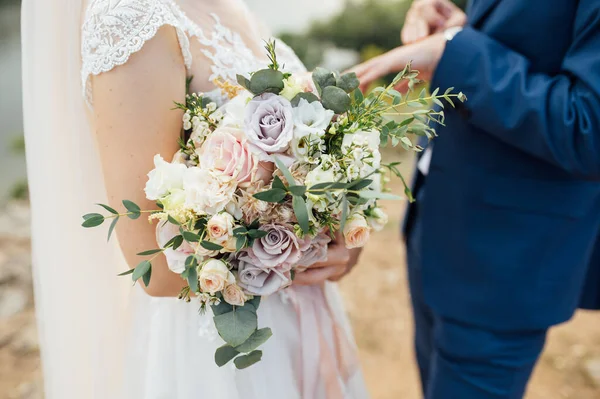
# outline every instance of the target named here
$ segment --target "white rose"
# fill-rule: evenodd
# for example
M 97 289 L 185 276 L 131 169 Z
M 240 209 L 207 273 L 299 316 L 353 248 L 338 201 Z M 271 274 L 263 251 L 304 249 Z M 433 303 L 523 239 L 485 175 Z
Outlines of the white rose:
M 283 80 L 284 85 L 284 89 L 280 93 L 280 95 L 291 101 L 297 94 L 304 91 L 304 88 L 302 82 L 297 80 L 294 76 L 290 76 Z
M 367 217 L 368 225 L 376 231 L 382 231 L 385 226 L 388 222 L 388 215 L 380 208 L 375 208 L 370 211 L 370 215 Z
M 232 127 L 243 128 L 244 122 L 246 104 L 252 99 L 252 95 L 249 92 L 245 91 L 240 94 L 228 102 L 224 107 L 224 117 L 221 123 L 221 126 L 228 126 Z
M 235 282 L 235 278 L 223 261 L 216 259 L 211 259 L 203 264 L 199 273 L 199 283 L 202 292 L 213 294 L 223 290 L 227 284 L 231 284 Z
M 369 239 L 370 233 L 370 228 L 365 218 L 361 214 L 355 213 L 348 219 L 344 228 L 343 232 L 345 240 L 346 246 L 348 249 L 362 247 L 366 244 Z
M 293 109 L 293 113 L 295 129 L 294 134 L 296 139 L 309 135 L 314 135 L 321 137 L 325 134 L 325 130 L 329 125 L 334 115 L 333 111 L 325 109 L 319 101 L 315 101 L 311 103 L 304 99 L 300 99 L 298 106 Z
M 232 215 L 226 212 L 222 212 L 215 215 L 210 218 L 207 224 L 207 233 L 210 241 L 221 245 L 227 241 L 233 236 L 233 229 L 235 221 Z
M 186 194 L 185 205 L 199 214 L 215 214 L 224 210 L 232 200 L 237 185 L 234 179 L 228 177 L 217 171 L 211 171 L 198 168 L 188 168 L 183 177 L 183 188 Z
M 182 207 L 185 203 L 186 195 L 184 189 L 173 189 L 170 194 L 162 199 L 161 202 L 165 211 L 170 211 L 178 209 Z
M 157 154 L 154 159 L 155 168 L 148 173 L 148 180 L 145 187 L 145 191 L 147 199 L 155 201 L 160 199 L 168 195 L 170 191 L 183 188 L 183 176 L 187 169 L 186 166 L 178 163 L 167 163 L 161 156 Z
M 243 306 L 247 299 L 248 299 L 244 292 L 238 285 L 234 283 L 235 284 L 228 284 L 225 288 L 222 293 L 224 300 L 231 305 L 236 306 Z

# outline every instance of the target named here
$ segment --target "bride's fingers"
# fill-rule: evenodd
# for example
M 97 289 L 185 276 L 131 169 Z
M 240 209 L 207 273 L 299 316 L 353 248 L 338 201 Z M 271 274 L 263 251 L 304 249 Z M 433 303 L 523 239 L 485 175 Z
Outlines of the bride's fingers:
M 328 250 L 327 257 L 326 261 L 319 262 L 309 266 L 309 269 L 315 269 L 329 267 L 335 265 L 344 265 L 348 263 L 350 259 L 350 253 L 349 251 L 343 243 L 337 243 L 330 245 Z
M 303 272 L 296 275 L 293 283 L 299 285 L 313 285 L 320 284 L 327 280 L 332 279 L 344 273 L 346 269 L 346 265 L 342 264 L 315 269 L 309 269 Z

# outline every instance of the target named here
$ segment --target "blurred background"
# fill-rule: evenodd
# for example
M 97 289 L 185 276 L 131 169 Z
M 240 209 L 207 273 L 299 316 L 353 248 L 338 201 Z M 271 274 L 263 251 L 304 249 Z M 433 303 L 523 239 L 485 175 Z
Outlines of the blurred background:
M 20 0 L 0 0 L 0 399 L 43 399 L 38 343 L 34 317 L 30 270 L 29 217 L 25 173 L 24 144 L 22 135 L 19 18 Z M 420 399 L 416 367 L 413 361 L 412 338 L 412 323 L 405 271 L 405 255 L 398 231 L 406 204 L 390 203 L 387 207 L 391 222 L 385 230 L 374 237 L 366 249 L 360 265 L 341 284 L 357 339 L 366 379 L 374 399 Z M 245 0 L 276 34 L 293 47 L 309 69 L 319 65 L 334 69 L 343 69 L 400 45 L 400 31 L 411 0 L 305 0 L 299 1 Z M 581 312 L 570 322 L 553 330 L 528 392 L 527 399 L 585 399 L 600 398 L 600 318 L 598 314 Z M 413 155 L 391 149 L 385 156 L 401 161 L 405 176 L 411 176 L 414 163 Z M 467 0 L 455 0 L 463 8 Z M 394 190 L 400 192 L 400 184 L 396 181 Z

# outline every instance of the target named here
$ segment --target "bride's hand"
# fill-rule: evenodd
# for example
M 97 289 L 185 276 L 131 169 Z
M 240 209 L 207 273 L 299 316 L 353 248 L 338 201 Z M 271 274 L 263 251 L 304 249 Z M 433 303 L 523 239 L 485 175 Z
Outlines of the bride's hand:
M 315 264 L 295 276 L 294 284 L 303 285 L 317 285 L 329 280 L 336 281 L 348 273 L 351 268 L 355 265 L 358 258 L 358 253 L 354 250 L 350 250 L 346 248 L 343 237 L 338 233 L 333 241 L 329 245 L 327 255 L 327 260 Z
M 374 81 L 391 73 L 395 73 L 400 71 L 410 62 L 412 62 L 412 68 L 419 71 L 419 78 L 425 80 L 429 80 L 432 76 L 445 48 L 446 40 L 442 33 L 435 34 L 413 44 L 399 47 L 365 62 L 352 68 L 349 72 L 355 72 L 360 82 L 360 89 L 364 92 Z M 401 91 L 402 87 L 397 88 Z
M 466 14 L 458 7 L 449 0 L 419 0 L 413 2 L 407 14 L 404 26 L 401 33 L 401 39 L 404 44 L 411 44 L 435 33 L 438 33 L 450 27 L 460 26 L 464 26 L 466 22 Z

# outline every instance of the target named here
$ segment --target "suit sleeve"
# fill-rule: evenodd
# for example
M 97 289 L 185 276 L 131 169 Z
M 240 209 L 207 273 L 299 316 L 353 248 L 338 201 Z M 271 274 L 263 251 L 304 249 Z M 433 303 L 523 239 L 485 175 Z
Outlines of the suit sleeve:
M 595 0 L 580 1 L 572 44 L 563 61 L 560 73 L 553 76 L 532 72 L 528 59 L 485 34 L 468 26 L 448 43 L 434 76 L 431 86 L 443 88 L 454 86 L 466 94 L 469 123 L 490 135 L 535 156 L 546 160 L 572 173 L 600 180 L 600 2 Z

